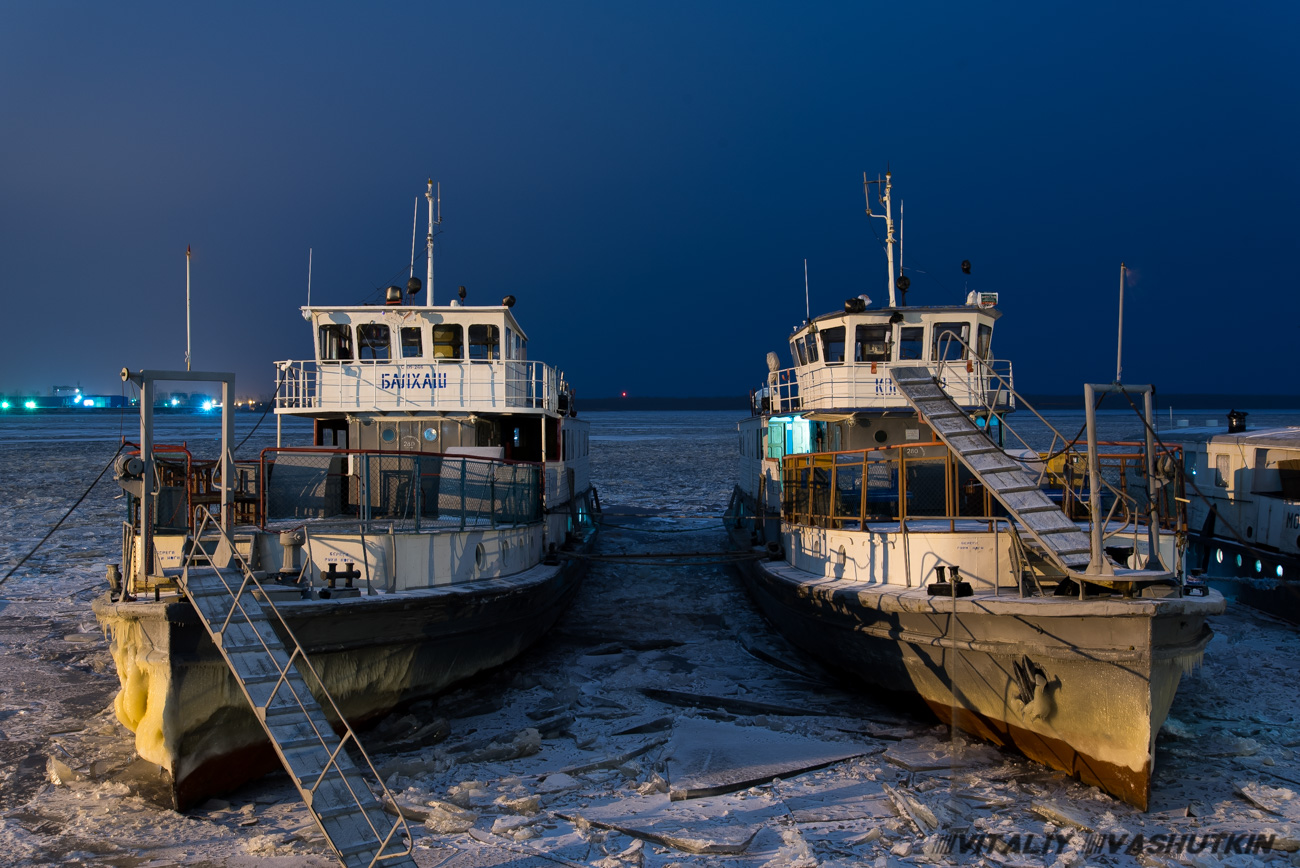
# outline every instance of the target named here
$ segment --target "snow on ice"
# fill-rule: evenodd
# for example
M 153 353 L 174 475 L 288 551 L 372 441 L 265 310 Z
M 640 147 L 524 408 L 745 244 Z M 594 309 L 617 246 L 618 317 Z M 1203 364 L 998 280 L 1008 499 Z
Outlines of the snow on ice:
M 1300 865 L 1300 716 L 1295 677 L 1300 661 L 1295 628 L 1238 606 L 1219 618 L 1202 668 L 1185 678 L 1158 745 L 1151 811 L 1143 814 L 1065 776 L 944 729 L 925 716 L 835 681 L 767 628 L 726 568 L 596 564 L 570 614 L 549 637 L 514 663 L 436 699 L 402 710 L 363 736 L 416 838 L 415 862 L 423 867 L 532 866 L 789 868 L 971 864 L 1014 866 Z M 0 592 L 0 639 L 5 661 L 0 697 L 0 862 L 17 865 L 328 867 L 337 864 L 285 776 L 276 774 L 182 816 L 157 806 L 148 771 L 109 708 L 118 683 L 88 603 L 102 589 L 105 564 L 116 561 L 121 503 L 107 480 Z M 604 553 L 721 549 L 720 513 L 729 492 L 735 436 L 730 413 L 593 413 L 593 475 L 611 512 L 600 543 Z M 49 416 L 20 428 L 5 419 L 0 482 L 0 563 L 5 571 L 32 547 L 110 458 L 125 423 L 99 415 L 89 424 Z M 250 452 L 271 444 L 274 427 L 249 441 Z M 176 430 L 197 451 L 204 437 Z

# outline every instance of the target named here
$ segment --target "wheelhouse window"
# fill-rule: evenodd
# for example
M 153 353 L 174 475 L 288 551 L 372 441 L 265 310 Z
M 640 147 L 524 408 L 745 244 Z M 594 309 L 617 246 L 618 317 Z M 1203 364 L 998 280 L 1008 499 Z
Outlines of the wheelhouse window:
M 987 360 L 991 359 L 991 341 L 992 325 L 980 324 L 978 327 L 978 339 L 976 349 L 977 354 L 979 358 Z
M 801 367 L 807 365 L 807 357 L 804 338 L 802 337 L 791 343 L 793 354 L 797 361 L 797 365 Z
M 459 360 L 463 358 L 463 351 L 462 326 L 458 324 L 439 324 L 433 326 L 432 333 L 434 359 Z
M 872 325 L 858 324 L 855 330 L 855 350 L 854 361 L 859 362 L 889 362 L 890 354 L 889 325 Z
M 481 324 L 474 324 L 469 326 L 469 359 L 474 360 L 494 360 L 499 359 L 499 331 L 497 325 Z
M 390 361 L 390 330 L 388 325 L 377 323 L 365 323 L 357 325 L 358 359 L 362 361 Z
M 516 357 L 515 352 L 514 332 L 508 325 L 505 329 L 504 351 L 506 359 L 512 359 Z
M 923 342 L 924 328 L 919 326 L 913 327 L 900 327 L 899 334 L 898 359 L 902 361 L 913 360 L 921 360 L 923 356 L 924 343 Z
M 967 358 L 967 345 L 969 344 L 970 324 L 963 322 L 941 322 L 934 324 L 932 334 L 932 348 L 931 359 L 936 360 L 963 360 Z
M 842 364 L 845 359 L 845 335 L 846 331 L 844 325 L 823 330 L 821 334 L 825 360 L 826 364 Z
M 353 357 L 350 325 L 330 323 L 319 326 L 320 356 L 321 361 L 351 361 Z
M 819 361 L 816 333 L 814 332 L 809 334 L 807 343 L 808 363 L 814 363 Z
M 527 356 L 526 351 L 527 343 L 517 331 L 514 336 L 515 352 L 513 357 L 517 360 L 526 360 Z
M 404 327 L 400 329 L 401 353 L 402 358 L 419 358 L 423 356 L 422 343 L 422 331 L 420 327 Z

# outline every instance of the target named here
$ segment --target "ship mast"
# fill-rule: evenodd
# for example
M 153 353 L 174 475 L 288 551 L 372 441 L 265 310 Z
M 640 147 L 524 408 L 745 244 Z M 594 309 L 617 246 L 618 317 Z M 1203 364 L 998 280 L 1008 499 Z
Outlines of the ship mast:
M 429 178 L 426 196 L 428 203 L 428 228 L 426 248 L 427 258 L 426 289 L 426 307 L 434 307 L 434 227 L 441 224 L 440 201 L 440 183 L 435 197 L 434 181 Z
M 866 212 L 869 217 L 880 217 L 886 221 L 887 235 L 885 243 L 887 255 L 889 308 L 896 308 L 894 261 L 893 246 L 895 242 L 894 229 L 891 206 L 891 172 L 887 170 L 883 180 L 869 181 L 864 171 L 864 194 L 866 198 Z M 883 193 L 878 196 L 878 200 L 885 208 L 885 214 L 874 214 L 871 209 L 871 195 L 869 187 L 873 184 L 879 185 L 883 189 Z

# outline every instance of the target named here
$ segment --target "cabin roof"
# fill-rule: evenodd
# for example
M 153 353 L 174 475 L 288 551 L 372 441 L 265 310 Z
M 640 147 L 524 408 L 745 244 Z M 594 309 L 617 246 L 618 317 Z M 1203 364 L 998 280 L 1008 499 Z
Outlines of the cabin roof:
M 835 311 L 820 315 L 793 328 L 791 334 L 807 328 L 812 323 L 819 324 L 844 320 L 851 317 L 859 321 L 881 320 L 887 322 L 896 314 L 902 314 L 905 318 L 910 313 L 919 313 L 921 319 L 934 319 L 942 315 L 959 316 L 975 315 L 995 322 L 1003 313 L 996 308 L 962 304 L 957 305 L 919 306 L 872 308 L 857 312 Z
M 451 322 L 458 323 L 493 322 L 499 316 L 526 340 L 527 336 L 514 316 L 511 308 L 504 305 L 440 305 L 436 306 L 371 304 L 367 305 L 315 305 L 301 307 L 305 319 L 312 320 L 322 314 L 345 314 L 349 322 L 389 322 L 394 314 L 399 318 L 409 321 L 418 319 L 433 323 Z
M 1178 428 L 1161 432 L 1161 440 L 1171 444 L 1212 443 L 1217 446 L 1262 447 L 1278 447 L 1300 449 L 1300 426 L 1292 426 L 1251 429 L 1241 432 L 1228 433 L 1223 426 L 1194 428 Z

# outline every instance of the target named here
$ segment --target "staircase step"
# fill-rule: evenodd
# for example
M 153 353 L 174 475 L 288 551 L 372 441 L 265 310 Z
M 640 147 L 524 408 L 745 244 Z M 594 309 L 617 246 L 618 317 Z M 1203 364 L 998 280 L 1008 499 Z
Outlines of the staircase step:
M 1042 504 L 1020 507 L 1015 511 L 1021 516 L 1041 513 L 1060 512 L 1060 507 L 1049 501 Z
M 402 820 L 386 817 L 367 780 L 332 729 L 324 712 L 312 694 L 302 673 L 290 663 L 291 657 L 271 625 L 261 603 L 249 593 L 241 597 L 239 605 L 215 568 L 190 571 L 186 584 L 186 592 L 210 635 L 216 640 L 215 629 L 224 625 L 220 640 L 231 670 L 255 704 L 264 703 L 263 726 L 279 750 L 285 766 L 346 865 L 371 865 L 384 837 Z M 400 841 L 390 842 L 387 850 L 396 855 L 382 864 L 415 868 L 409 855 L 401 855 Z

